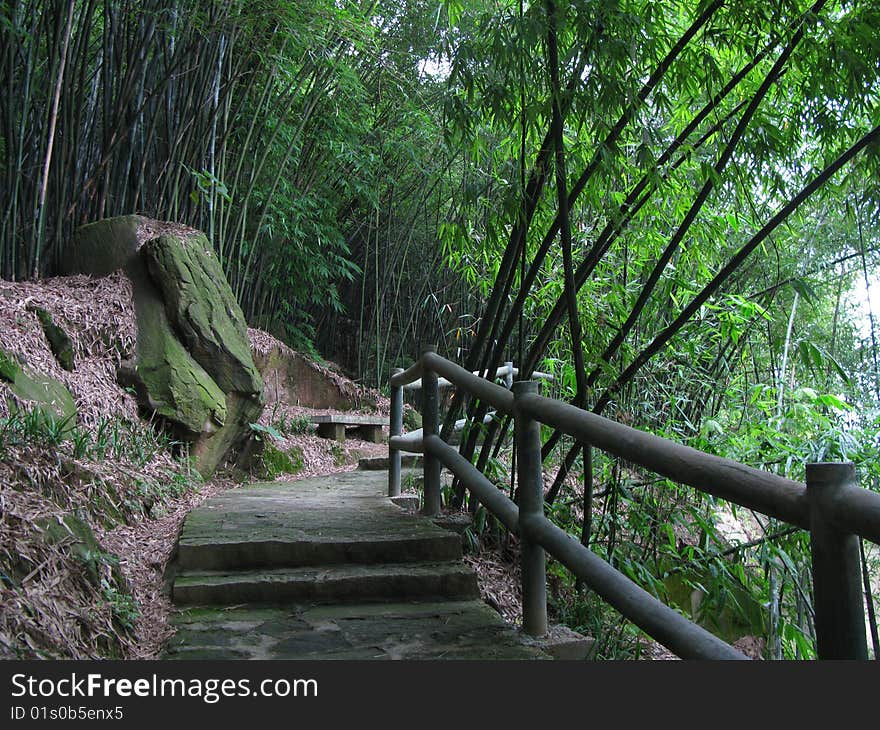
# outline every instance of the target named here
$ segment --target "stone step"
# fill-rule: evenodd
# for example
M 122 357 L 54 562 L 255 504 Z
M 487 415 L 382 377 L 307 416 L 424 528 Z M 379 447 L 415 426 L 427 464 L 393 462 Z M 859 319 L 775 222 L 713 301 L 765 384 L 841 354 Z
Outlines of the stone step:
M 304 601 L 317 603 L 366 602 L 385 600 L 437 599 L 462 600 L 479 598 L 479 593 L 475 573 L 463 563 L 404 563 L 380 565 L 348 565 L 234 572 L 208 571 L 182 573 L 176 577 L 173 588 L 173 600 L 176 605 L 209 605 L 257 603 L 283 603 L 293 601 Z
M 225 570 L 314 566 L 348 563 L 365 564 L 432 562 L 461 559 L 461 547 L 458 539 L 429 521 L 406 512 L 382 494 L 387 488 L 387 473 L 354 471 L 288 483 L 263 483 L 227 491 L 214 496 L 187 516 L 179 538 L 176 565 L 178 570 Z
M 282 606 L 183 607 L 171 618 L 177 631 L 166 647 L 164 659 L 181 660 L 374 660 L 378 659 L 431 660 L 521 660 L 550 659 L 549 655 L 510 626 L 492 609 L 480 600 L 469 601 L 413 602 L 328 605 L 291 604 Z
M 260 483 L 219 493 L 188 514 L 178 542 L 178 553 L 170 572 L 176 633 L 166 648 L 166 659 L 549 659 L 542 647 L 526 639 L 480 599 L 475 573 L 461 561 L 461 536 L 437 526 L 430 519 L 402 510 L 387 497 L 387 472 L 362 470 L 282 483 Z
M 358 460 L 358 470 L 367 470 L 371 471 L 378 470 L 388 471 L 389 467 L 389 459 L 386 455 L 379 457 L 364 457 Z M 401 454 L 401 467 L 405 469 L 421 469 L 423 464 L 423 457 L 418 455 Z
M 291 568 L 309 566 L 324 566 L 344 564 L 375 565 L 390 563 L 416 563 L 430 561 L 459 560 L 462 555 L 460 539 L 456 535 L 444 532 L 429 536 L 370 537 L 359 540 L 355 535 L 345 540 L 338 537 L 327 539 L 305 536 L 299 539 L 221 541 L 179 545 L 178 564 L 180 570 L 233 570 L 257 568 Z

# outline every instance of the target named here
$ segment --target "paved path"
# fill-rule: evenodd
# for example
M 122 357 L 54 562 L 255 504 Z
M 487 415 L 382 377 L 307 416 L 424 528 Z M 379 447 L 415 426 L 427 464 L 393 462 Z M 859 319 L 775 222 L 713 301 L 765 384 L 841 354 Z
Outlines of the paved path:
M 178 631 L 166 649 L 166 659 L 536 659 L 549 658 L 479 599 L 475 574 L 461 560 L 461 537 L 397 506 L 386 497 L 387 471 L 354 471 L 293 482 L 260 483 L 218 494 L 188 514 L 181 533 L 173 579 L 174 623 Z

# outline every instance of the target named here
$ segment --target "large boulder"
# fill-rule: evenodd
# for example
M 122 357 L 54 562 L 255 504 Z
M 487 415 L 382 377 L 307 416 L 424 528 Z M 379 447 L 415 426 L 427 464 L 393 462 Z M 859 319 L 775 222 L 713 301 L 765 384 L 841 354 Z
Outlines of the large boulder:
M 263 407 L 262 381 L 250 355 L 244 318 L 207 239 L 199 232 L 137 216 L 124 216 L 96 222 L 77 229 L 68 263 L 72 272 L 105 275 L 121 267 L 132 282 L 138 332 L 135 359 L 119 368 L 119 382 L 134 389 L 142 408 L 163 418 L 179 439 L 189 443 L 196 467 L 204 477 L 214 472 L 228 457 L 241 450 L 252 434 L 249 425 L 258 419 Z
M 132 261 L 140 245 L 141 239 L 139 234 L 149 219 L 136 215 L 127 215 L 108 219 L 103 219 L 80 227 L 75 231 L 73 240 L 65 257 L 65 273 L 72 274 L 83 273 L 98 276 L 106 276 L 119 269 L 126 269 Z
M 175 336 L 165 315 L 163 304 L 141 290 L 139 298 L 135 287 L 135 300 L 140 302 L 137 306 L 138 338 L 135 362 L 124 362 L 117 373 L 121 385 L 133 388 L 142 407 L 174 424 L 177 435 L 187 441 L 196 441 L 200 435 L 214 433 L 225 424 L 227 412 L 226 396 L 210 376 L 188 352 Z

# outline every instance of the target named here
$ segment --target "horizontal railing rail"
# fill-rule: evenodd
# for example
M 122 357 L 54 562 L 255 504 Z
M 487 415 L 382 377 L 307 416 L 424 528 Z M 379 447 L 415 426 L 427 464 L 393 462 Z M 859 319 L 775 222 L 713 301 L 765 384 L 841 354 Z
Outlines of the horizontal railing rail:
M 654 597 L 545 517 L 539 423 L 547 424 L 579 440 L 680 483 L 810 531 L 818 658 L 868 658 L 860 578 L 859 535 L 880 545 L 880 494 L 859 488 L 853 465 L 833 463 L 808 464 L 806 485 L 658 437 L 564 403 L 538 395 L 536 381 L 517 381 L 510 391 L 437 355 L 433 348 L 426 348 L 419 361 L 405 371 L 397 370 L 392 376 L 389 496 L 400 494 L 400 451 L 424 453 L 424 514 L 435 515 L 440 512 L 440 476 L 443 465 L 497 518 L 520 538 L 522 555 L 523 627 L 528 634 L 541 635 L 547 632 L 545 550 L 635 625 L 682 658 L 715 659 L 745 659 L 743 654 Z M 520 505 L 513 502 L 465 458 L 440 438 L 438 431 L 438 385 L 441 378 L 514 420 Z M 402 388 L 418 380 L 422 388 L 422 433 L 402 435 Z
M 514 377 L 519 374 L 519 368 L 515 367 L 511 361 L 502 366 L 495 369 L 494 380 L 504 378 L 507 384 L 508 389 L 511 387 Z M 555 377 L 551 374 L 535 371 L 531 373 L 531 379 L 552 381 Z M 421 381 L 417 379 L 411 382 L 406 383 L 402 387 L 408 390 L 417 390 L 421 388 Z M 454 387 L 455 383 L 443 377 L 438 378 L 438 388 Z M 472 371 L 472 375 L 480 375 L 480 371 Z

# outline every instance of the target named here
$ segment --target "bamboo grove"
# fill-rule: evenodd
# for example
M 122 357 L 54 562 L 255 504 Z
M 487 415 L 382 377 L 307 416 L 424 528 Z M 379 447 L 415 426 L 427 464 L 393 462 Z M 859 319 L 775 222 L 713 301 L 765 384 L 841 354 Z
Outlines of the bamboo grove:
M 487 372 L 512 359 L 525 377 L 536 369 L 554 373 L 553 395 L 616 419 L 724 456 L 800 479 L 807 460 L 855 460 L 868 486 L 880 480 L 876 312 L 855 304 L 876 279 L 880 223 L 880 3 L 875 0 L 539 0 L 364 0 L 144 0 L 24 0 L 0 5 L 0 277 L 15 278 L 56 274 L 73 228 L 102 216 L 138 212 L 195 226 L 208 233 L 250 322 L 342 363 L 366 383 L 381 386 L 428 341 L 469 369 Z M 716 525 L 723 509 L 548 431 L 544 436 L 548 511 L 594 549 L 667 599 L 674 575 L 718 603 L 749 592 L 769 606 L 769 656 L 809 656 L 811 651 L 804 536 L 758 520 L 761 536 L 731 551 Z M 463 439 L 462 453 L 509 488 L 511 423 L 495 421 Z M 558 610 L 577 625 L 602 612 L 577 591 L 560 591 Z M 480 421 L 486 408 L 453 399 L 444 430 L 464 411 Z M 694 572 L 669 568 L 682 559 Z
M 56 273 L 73 228 L 101 217 L 136 212 L 204 229 L 212 241 L 250 321 L 307 345 L 317 323 L 358 303 L 349 286 L 363 268 L 371 269 L 377 259 L 367 251 L 406 258 L 407 243 L 395 228 L 416 232 L 433 222 L 444 195 L 431 180 L 440 180 L 447 160 L 436 148 L 430 84 L 419 85 L 418 56 L 393 50 L 392 41 L 406 47 L 409 30 L 393 3 L 275 2 L 199 0 L 129 2 L 114 0 L 29 0 L 0 3 L 0 175 L 0 275 L 8 279 Z M 391 341 L 379 321 L 362 324 L 365 342 Z M 407 291 L 404 277 L 384 286 Z
M 844 326 L 842 291 L 859 278 L 866 287 L 876 246 L 878 187 L 880 6 L 872 2 L 816 3 L 555 3 L 551 1 L 479 11 L 455 4 L 468 34 L 452 50 L 451 134 L 479 163 L 485 188 L 443 229 L 450 261 L 464 273 L 481 261 L 495 277 L 467 350 L 467 368 L 487 372 L 511 358 L 521 364 L 521 375 L 538 368 L 557 372 L 563 397 L 594 411 L 801 478 L 806 460 L 856 459 L 876 485 L 877 374 L 872 312 L 869 341 Z M 596 464 L 588 444 L 562 444 L 558 433 L 546 434 L 544 462 L 553 475 L 546 502 L 578 520 L 582 540 L 662 591 L 663 551 L 678 553 L 684 545 L 657 527 L 678 520 L 674 484 L 652 484 L 612 459 Z M 803 571 L 785 550 L 803 555 L 803 540 L 768 547 L 776 538 L 775 526 L 762 523 L 761 558 L 770 578 L 771 656 L 781 656 L 784 633 L 788 652 L 810 654 Z M 474 429 L 462 449 L 483 469 L 492 469 L 512 424 L 494 421 L 483 437 Z M 689 504 L 687 522 L 702 535 L 700 557 L 718 569 L 713 504 Z M 801 617 L 781 628 L 780 596 L 788 580 L 791 614 Z M 471 402 L 467 410 L 479 423 L 486 409 Z M 576 463 L 578 488 L 564 486 Z

